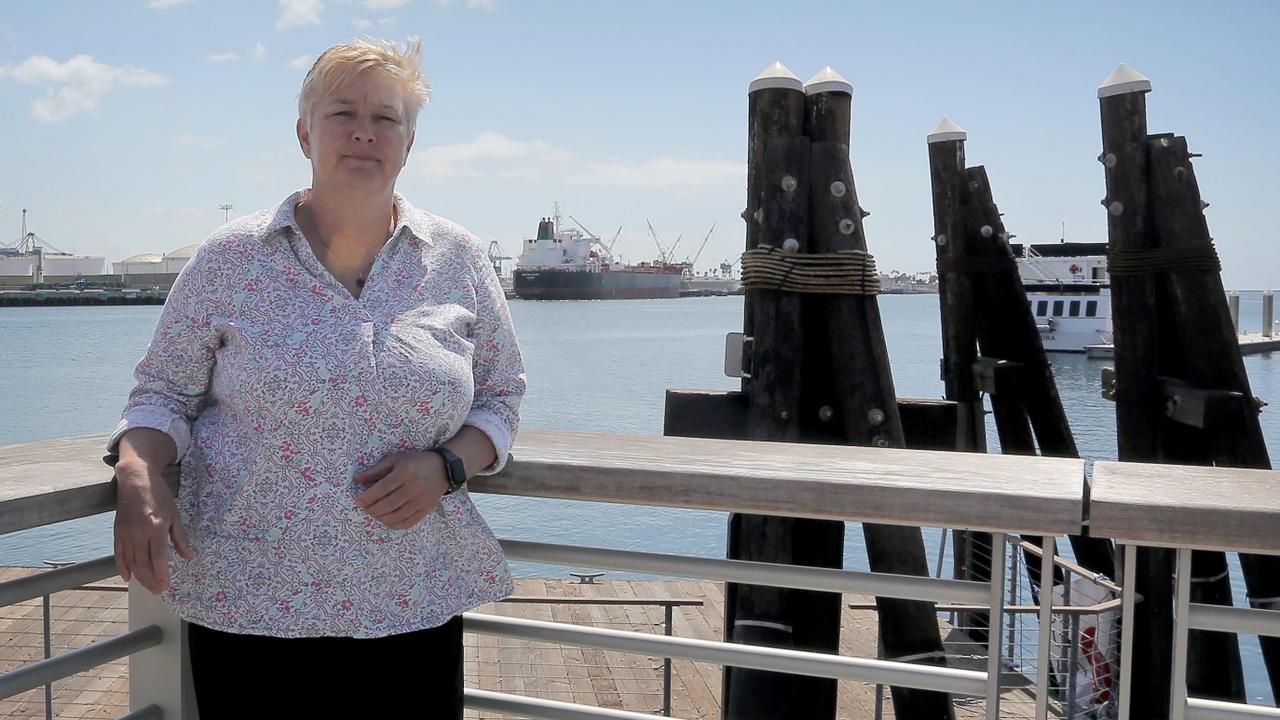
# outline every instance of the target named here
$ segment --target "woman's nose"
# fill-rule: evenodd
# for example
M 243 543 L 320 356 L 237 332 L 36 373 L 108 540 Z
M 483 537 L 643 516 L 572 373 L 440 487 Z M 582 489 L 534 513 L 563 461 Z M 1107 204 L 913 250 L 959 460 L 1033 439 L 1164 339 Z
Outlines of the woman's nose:
M 375 139 L 375 135 L 369 121 L 364 119 L 357 120 L 356 126 L 353 132 L 353 139 L 359 142 L 370 142 Z

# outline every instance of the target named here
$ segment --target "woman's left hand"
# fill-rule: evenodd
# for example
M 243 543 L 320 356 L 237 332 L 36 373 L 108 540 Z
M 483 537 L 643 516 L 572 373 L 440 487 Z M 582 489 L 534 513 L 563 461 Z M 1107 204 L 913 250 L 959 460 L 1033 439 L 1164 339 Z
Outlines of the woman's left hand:
M 430 514 L 448 488 L 447 472 L 443 459 L 435 452 L 406 452 L 387 456 L 370 468 L 355 474 L 354 479 L 360 485 L 372 485 L 355 498 L 356 505 L 390 529 L 401 530 L 411 528 Z

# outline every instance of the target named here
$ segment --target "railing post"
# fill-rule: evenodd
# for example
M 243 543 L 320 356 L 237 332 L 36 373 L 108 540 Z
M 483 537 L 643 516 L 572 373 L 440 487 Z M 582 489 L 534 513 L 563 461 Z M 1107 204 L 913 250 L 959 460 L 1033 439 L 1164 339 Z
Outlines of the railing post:
M 1002 653 L 1002 639 L 999 630 L 1001 616 L 1004 610 L 1004 582 L 1007 539 L 1004 533 L 993 533 L 991 539 L 991 570 L 989 582 L 990 618 L 988 637 L 986 720 L 999 720 L 1001 685 L 1001 678 L 1003 670 Z
M 1185 716 L 1187 692 L 1186 677 L 1187 673 L 1189 630 L 1189 610 L 1191 586 L 1191 569 L 1192 551 L 1185 548 L 1178 548 L 1176 558 L 1176 574 L 1173 641 L 1172 674 L 1169 692 L 1170 702 L 1170 720 L 1183 720 Z
M 198 720 L 194 698 L 186 639 L 186 624 L 168 610 L 158 598 L 135 581 L 130 583 L 128 593 L 129 626 L 131 631 L 153 625 L 159 626 L 165 635 L 162 644 L 129 656 L 130 711 L 139 711 L 150 705 L 159 705 L 165 718 L 173 720 Z
M 1131 544 L 1123 545 L 1123 566 L 1120 667 L 1119 682 L 1119 720 L 1130 720 L 1130 702 L 1131 674 L 1134 637 L 1135 587 L 1137 563 L 1137 547 Z
M 670 657 L 664 657 L 663 676 L 663 717 L 670 717 L 671 713 L 671 683 L 672 661 Z M 673 629 L 673 606 L 669 603 L 664 603 L 665 617 L 665 636 L 671 636 Z
M 1051 655 L 1053 590 L 1054 560 L 1056 552 L 1055 538 L 1046 535 L 1042 540 L 1041 570 L 1040 575 L 1041 581 L 1038 597 L 1040 602 L 1039 615 L 1036 692 L 1036 720 L 1048 720 L 1048 704 Z M 1066 573 L 1066 587 L 1070 587 L 1071 573 Z M 1067 720 L 1071 720 L 1071 716 L 1067 715 Z
M 50 595 L 45 593 L 42 597 L 44 659 L 52 658 L 51 647 L 51 610 Z M 45 720 L 52 720 L 53 716 L 52 701 L 52 683 L 46 683 L 44 687 Z

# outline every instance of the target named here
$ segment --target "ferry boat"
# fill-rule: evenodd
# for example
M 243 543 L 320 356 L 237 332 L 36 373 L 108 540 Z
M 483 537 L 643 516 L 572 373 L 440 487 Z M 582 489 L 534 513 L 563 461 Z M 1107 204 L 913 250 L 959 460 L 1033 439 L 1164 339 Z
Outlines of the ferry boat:
M 1112 337 L 1110 291 L 1106 257 L 1107 243 L 1062 243 L 1052 244 L 1010 244 L 1045 350 L 1051 352 L 1086 352 L 1087 346 L 1111 343 Z
M 684 267 L 680 264 L 659 262 L 625 265 L 613 258 L 610 248 L 594 235 L 575 228 L 562 228 L 558 202 L 553 216 L 540 219 L 537 236 L 525 240 L 513 274 L 513 292 L 519 299 L 542 300 L 632 299 L 676 298 L 680 296 L 681 282 Z

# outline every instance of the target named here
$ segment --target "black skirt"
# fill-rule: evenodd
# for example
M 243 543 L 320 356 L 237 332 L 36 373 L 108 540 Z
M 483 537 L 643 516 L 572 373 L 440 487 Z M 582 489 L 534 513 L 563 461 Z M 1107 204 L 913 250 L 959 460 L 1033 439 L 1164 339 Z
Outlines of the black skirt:
M 255 718 L 416 718 L 460 720 L 463 715 L 462 619 L 458 615 L 439 627 L 379 638 L 363 639 L 345 637 L 285 638 L 229 633 L 189 624 L 188 643 L 196 701 L 201 720 L 237 720 Z

